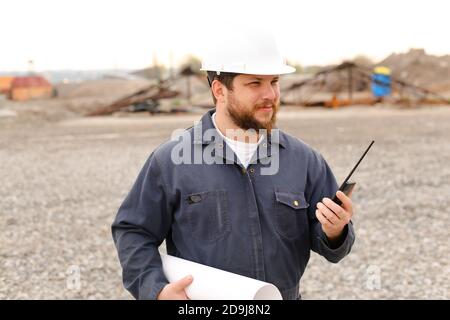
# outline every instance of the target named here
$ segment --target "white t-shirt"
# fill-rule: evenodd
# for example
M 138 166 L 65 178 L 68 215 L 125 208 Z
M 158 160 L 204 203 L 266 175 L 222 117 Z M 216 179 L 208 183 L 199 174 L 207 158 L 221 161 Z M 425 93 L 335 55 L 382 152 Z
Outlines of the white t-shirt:
M 236 155 L 244 167 L 247 168 L 259 144 L 263 140 L 263 136 L 261 135 L 257 143 L 248 143 L 234 140 L 229 138 L 222 134 L 222 133 L 218 128 L 215 121 L 216 112 L 212 116 L 212 120 L 215 127 L 224 140 Z

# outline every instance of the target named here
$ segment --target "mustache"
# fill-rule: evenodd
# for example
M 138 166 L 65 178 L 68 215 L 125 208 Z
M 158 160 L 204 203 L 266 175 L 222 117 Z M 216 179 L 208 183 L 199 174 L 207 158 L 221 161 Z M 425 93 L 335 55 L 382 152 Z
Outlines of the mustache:
M 277 102 L 263 102 L 259 104 L 257 104 L 255 105 L 254 110 L 256 110 L 260 108 L 264 108 L 271 107 L 273 109 L 277 109 L 275 108 L 279 105 L 278 104 Z

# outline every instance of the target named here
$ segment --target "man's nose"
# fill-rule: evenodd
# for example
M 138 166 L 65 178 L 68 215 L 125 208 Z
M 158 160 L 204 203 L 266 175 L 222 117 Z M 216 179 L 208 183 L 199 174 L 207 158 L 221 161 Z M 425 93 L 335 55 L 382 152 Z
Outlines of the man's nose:
M 270 83 L 264 87 L 263 99 L 266 100 L 274 101 L 278 98 L 279 94 L 277 87 L 272 86 Z

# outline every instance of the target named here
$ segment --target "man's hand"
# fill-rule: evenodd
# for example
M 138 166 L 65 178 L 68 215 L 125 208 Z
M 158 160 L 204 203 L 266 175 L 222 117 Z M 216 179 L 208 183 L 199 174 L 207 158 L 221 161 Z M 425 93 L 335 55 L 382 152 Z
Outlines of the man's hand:
M 350 221 L 353 215 L 353 209 L 352 202 L 350 198 L 353 190 L 347 197 L 342 191 L 337 191 L 336 195 L 342 203 L 342 206 L 340 206 L 328 198 L 323 198 L 322 202 L 318 202 L 317 205 L 316 216 L 322 226 L 322 229 L 331 243 L 336 242 L 341 239 L 340 238 L 345 227 Z
M 167 284 L 161 291 L 157 297 L 157 300 L 190 300 L 186 294 L 185 289 L 188 286 L 192 283 L 193 279 L 194 278 L 190 275 L 187 276 L 177 281 Z

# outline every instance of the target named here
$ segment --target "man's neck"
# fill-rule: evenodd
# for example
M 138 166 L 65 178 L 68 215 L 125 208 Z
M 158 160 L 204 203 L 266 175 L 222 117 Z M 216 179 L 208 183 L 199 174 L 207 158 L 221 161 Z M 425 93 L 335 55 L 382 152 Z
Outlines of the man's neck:
M 249 130 L 245 130 L 241 128 L 234 123 L 230 117 L 225 114 L 217 112 L 216 109 L 215 116 L 215 122 L 218 130 L 225 136 L 236 141 L 247 143 L 258 143 L 260 136 L 257 131 Z M 240 129 L 241 134 L 233 134 L 233 132 L 239 132 Z M 244 134 L 241 133 L 244 132 Z

